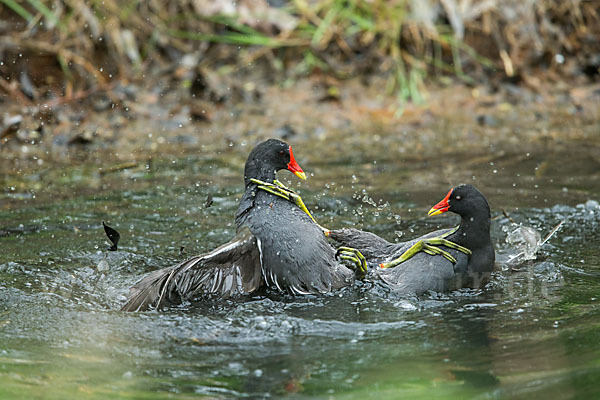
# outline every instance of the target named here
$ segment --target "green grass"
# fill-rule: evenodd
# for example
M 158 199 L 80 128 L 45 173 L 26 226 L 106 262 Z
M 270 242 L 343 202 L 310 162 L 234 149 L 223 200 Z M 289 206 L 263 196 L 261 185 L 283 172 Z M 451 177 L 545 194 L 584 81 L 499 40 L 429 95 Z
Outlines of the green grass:
M 290 32 L 278 32 L 266 16 L 260 28 L 243 23 L 238 15 L 220 15 L 204 16 L 196 13 L 192 0 L 168 1 L 150 4 L 141 0 L 92 0 L 60 0 L 60 8 L 51 0 L 0 0 L 1 4 L 29 23 L 14 35 L 22 40 L 38 40 L 61 46 L 90 62 L 98 58 L 94 51 L 110 52 L 109 57 L 123 67 L 129 65 L 135 68 L 120 68 L 130 74 L 130 79 L 144 73 L 135 60 L 128 59 L 120 41 L 124 29 L 134 34 L 143 66 L 164 57 L 165 50 L 171 46 L 182 53 L 197 50 L 199 41 L 221 46 L 251 47 L 264 48 L 260 56 L 268 55 L 269 62 L 285 73 L 284 79 L 290 79 L 295 71 L 308 74 L 317 69 L 345 78 L 352 74 L 337 70 L 336 65 L 354 65 L 371 63 L 373 73 L 387 78 L 389 91 L 396 94 L 400 102 L 423 102 L 422 87 L 425 81 L 435 75 L 452 76 L 466 82 L 474 82 L 470 75 L 474 65 L 492 73 L 503 69 L 499 54 L 493 59 L 482 57 L 471 44 L 458 39 L 445 17 L 444 4 L 438 0 L 427 3 L 418 3 L 418 7 L 432 7 L 421 14 L 435 16 L 426 24 L 413 16 L 414 2 L 407 0 L 290 0 L 281 8 L 269 11 L 283 13 L 296 24 Z M 547 52 L 556 54 L 557 41 L 555 37 L 541 37 L 544 31 L 535 25 L 544 23 L 557 29 L 574 30 L 579 36 L 569 35 L 569 41 L 592 31 L 597 21 L 592 7 L 587 11 L 588 3 L 573 5 L 567 11 L 559 0 L 547 0 L 536 5 L 534 21 L 502 21 L 503 16 L 492 8 L 485 14 L 494 19 L 493 26 L 528 23 L 537 31 Z M 462 21 L 466 30 L 497 42 L 500 36 L 504 46 L 515 38 L 503 37 L 505 31 L 484 29 L 480 18 Z M 205 59 L 206 66 L 243 62 L 242 53 L 232 59 L 230 51 L 227 60 Z M 65 63 L 60 61 L 65 79 L 73 81 L 78 78 Z M 92 25 L 97 26 L 104 42 L 102 47 L 90 34 Z M 31 25 L 43 19 L 47 22 L 33 32 Z M 58 35 L 46 35 L 44 30 L 56 30 Z M 526 11 L 530 5 L 514 5 Z M 91 75 L 88 67 L 82 74 Z M 261 20 L 263 14 L 256 14 L 256 19 Z M 586 22 L 590 28 L 583 29 Z

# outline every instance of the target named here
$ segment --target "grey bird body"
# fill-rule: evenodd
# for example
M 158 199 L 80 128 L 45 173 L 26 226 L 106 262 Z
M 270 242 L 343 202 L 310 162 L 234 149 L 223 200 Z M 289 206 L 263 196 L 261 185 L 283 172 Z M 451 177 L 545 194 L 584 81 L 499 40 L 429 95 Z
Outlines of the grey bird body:
M 420 295 L 428 291 L 444 292 L 464 287 L 480 287 L 488 281 L 494 266 L 495 255 L 490 236 L 490 210 L 486 198 L 472 185 L 461 185 L 450 191 L 444 201 L 445 211 L 451 211 L 461 215 L 461 221 L 457 230 L 444 238 L 465 247 L 473 253 L 469 256 L 457 250 L 443 246 L 439 246 L 457 260 L 454 264 L 441 255 L 431 255 L 420 252 L 397 266 L 385 269 L 379 268 L 379 264 L 389 262 L 399 257 L 418 241 L 441 236 L 449 231 L 448 229 L 432 232 L 407 242 L 391 243 L 372 233 L 354 229 L 333 230 L 329 236 L 344 246 L 355 248 L 365 256 L 370 267 L 370 275 L 381 280 L 400 293 L 410 295 Z
M 335 259 L 335 251 L 324 236 L 321 228 L 312 221 L 308 215 L 291 202 L 263 191 L 257 191 L 253 207 L 239 221 L 243 226 L 247 226 L 259 242 L 262 257 L 263 273 L 267 285 L 297 294 L 310 293 L 322 293 L 341 288 L 352 283 L 354 279 L 354 272 Z

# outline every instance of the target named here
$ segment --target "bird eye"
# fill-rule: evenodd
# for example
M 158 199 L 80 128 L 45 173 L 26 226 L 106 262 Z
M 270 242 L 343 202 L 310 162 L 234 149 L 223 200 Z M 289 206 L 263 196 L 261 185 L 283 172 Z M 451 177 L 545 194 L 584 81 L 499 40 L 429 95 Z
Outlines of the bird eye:
M 283 155 L 284 153 L 283 149 L 282 151 L 279 152 L 280 155 Z
M 462 197 L 459 195 L 458 195 L 454 198 L 457 200 L 461 200 Z

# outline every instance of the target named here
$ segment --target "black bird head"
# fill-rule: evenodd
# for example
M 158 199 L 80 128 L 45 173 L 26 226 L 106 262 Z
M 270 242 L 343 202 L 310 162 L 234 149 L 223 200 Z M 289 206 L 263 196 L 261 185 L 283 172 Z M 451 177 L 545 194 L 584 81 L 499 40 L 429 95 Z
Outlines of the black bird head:
M 467 184 L 458 186 L 450 190 L 443 200 L 432 207 L 428 214 L 430 216 L 450 211 L 461 216 L 461 221 L 458 229 L 447 237 L 448 240 L 461 245 L 472 251 L 467 267 L 469 272 L 469 278 L 473 281 L 467 285 L 474 287 L 481 287 L 489 278 L 489 273 L 493 270 L 495 259 L 495 254 L 490 235 L 490 209 L 487 201 L 481 192 L 472 185 Z
M 490 218 L 490 209 L 487 200 L 479 190 L 472 185 L 468 184 L 463 184 L 451 189 L 445 197 L 438 203 L 432 207 L 428 213 L 429 216 L 437 215 L 449 211 L 457 214 L 463 217 L 483 217 Z
M 295 159 L 290 145 L 282 141 L 275 139 L 268 139 L 255 147 L 249 155 L 246 163 L 244 177 L 247 185 L 252 178 L 271 182 L 275 177 L 276 172 L 283 169 L 287 169 L 292 172 L 302 180 L 306 180 L 306 175 Z

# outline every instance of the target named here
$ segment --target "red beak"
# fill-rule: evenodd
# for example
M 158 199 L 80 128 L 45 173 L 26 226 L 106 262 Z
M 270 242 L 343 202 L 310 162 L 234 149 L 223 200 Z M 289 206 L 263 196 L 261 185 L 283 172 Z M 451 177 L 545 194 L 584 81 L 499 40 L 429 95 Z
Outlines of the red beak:
M 287 165 L 288 170 L 292 172 L 302 180 L 306 180 L 306 176 L 304 172 L 297 162 L 296 161 L 293 155 L 292 148 L 290 145 L 289 149 L 290 157 L 290 161 Z
M 435 205 L 429 210 L 428 215 L 429 216 L 437 215 L 448 211 L 450 207 L 448 200 L 453 192 L 452 188 L 448 193 L 440 202 Z

